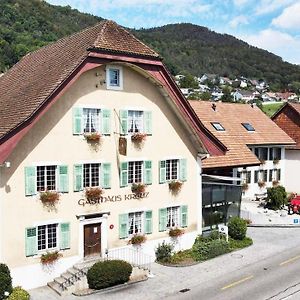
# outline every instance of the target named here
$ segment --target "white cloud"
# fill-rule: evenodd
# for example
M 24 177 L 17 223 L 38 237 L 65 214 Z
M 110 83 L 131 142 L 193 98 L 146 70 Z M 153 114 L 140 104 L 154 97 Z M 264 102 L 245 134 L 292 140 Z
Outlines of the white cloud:
M 278 27 L 284 28 L 287 29 L 299 29 L 300 25 L 300 3 L 295 3 L 295 4 L 288 7 L 284 9 L 281 15 L 276 18 L 272 20 L 272 24 Z
M 248 3 L 250 1 L 248 0 L 233 0 L 234 5 L 238 6 L 242 6 Z
M 255 11 L 256 15 L 262 15 L 271 13 L 277 10 L 287 6 L 296 1 L 297 0 L 262 0 L 257 3 Z
M 229 23 L 230 27 L 235 28 L 239 26 L 240 25 L 245 25 L 249 24 L 248 18 L 247 17 L 243 15 L 239 15 L 239 16 L 233 18 Z
M 253 35 L 243 36 L 238 36 L 243 40 L 252 45 L 257 47 L 262 48 L 282 57 L 286 61 L 297 64 L 300 64 L 300 38 L 294 37 L 286 33 L 275 30 L 270 29 L 266 29 Z

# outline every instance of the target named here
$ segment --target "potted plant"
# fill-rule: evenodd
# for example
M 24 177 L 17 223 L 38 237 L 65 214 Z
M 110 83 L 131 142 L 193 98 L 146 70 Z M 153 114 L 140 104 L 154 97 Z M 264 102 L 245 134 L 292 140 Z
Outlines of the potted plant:
M 144 142 L 146 140 L 147 134 L 138 132 L 133 134 L 132 134 L 131 138 L 132 142 L 137 143 L 135 144 L 140 144 Z
M 139 234 L 134 234 L 129 241 L 128 244 L 136 245 L 140 245 L 146 241 L 146 236 L 138 233 Z
M 131 187 L 132 192 L 136 194 L 144 193 L 146 188 L 146 185 L 142 183 L 133 183 Z
M 98 200 L 100 199 L 102 194 L 103 194 L 103 190 L 101 188 L 97 187 L 89 187 L 91 188 L 86 188 L 85 191 L 85 196 L 87 200 L 89 200 L 93 201 Z
M 40 192 L 40 199 L 43 204 L 47 206 L 55 206 L 56 204 L 59 200 L 59 193 L 55 191 L 51 191 L 47 190 L 43 192 Z
M 279 181 L 277 180 L 273 180 L 272 183 L 273 186 L 278 186 L 279 185 Z
M 172 180 L 174 181 L 169 182 L 169 190 L 170 190 L 172 194 L 177 195 L 180 191 L 182 187 L 183 183 L 183 182 L 176 180 Z
M 265 163 L 265 159 L 259 159 L 261 164 L 264 165 Z
M 96 132 L 91 132 L 93 133 L 85 133 L 84 135 L 85 139 L 89 142 L 99 142 L 101 137 L 101 135 L 100 134 Z
M 176 238 L 184 234 L 184 230 L 177 227 L 173 228 L 170 228 L 169 232 L 169 236 L 173 238 Z
M 280 159 L 276 158 L 273 160 L 273 164 L 276 165 L 279 163 Z
M 46 253 L 41 255 L 40 260 L 43 265 L 47 265 L 52 264 L 58 260 L 58 259 L 62 257 L 62 254 L 57 251 L 53 251 L 55 252 L 46 252 Z
M 265 182 L 263 181 L 258 181 L 258 185 L 261 189 L 262 188 L 265 186 Z
M 249 183 L 244 182 L 242 185 L 242 190 L 243 192 L 247 191 L 249 187 L 248 184 Z

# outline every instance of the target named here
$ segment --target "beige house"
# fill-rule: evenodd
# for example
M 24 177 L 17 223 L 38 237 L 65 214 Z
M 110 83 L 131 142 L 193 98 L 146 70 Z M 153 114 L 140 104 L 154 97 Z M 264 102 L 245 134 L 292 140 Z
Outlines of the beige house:
M 164 240 L 169 240 L 168 229 L 176 227 L 184 228 L 185 233 L 177 244 L 178 249 L 191 247 L 197 234 L 202 232 L 201 163 L 202 154 L 223 155 L 227 148 L 206 130 L 184 98 L 156 53 L 114 22 L 105 21 L 27 55 L 0 79 L 0 164 L 0 261 L 6 263 L 11 269 L 14 284 L 29 288 L 44 285 L 77 262 L 91 255 L 103 256 L 115 249 L 133 248 L 127 243 L 134 234 L 143 234 L 148 239 L 142 247 L 142 252 L 154 258 L 155 247 Z M 41 263 L 41 254 L 57 251 L 63 255 L 51 269 L 43 267 Z M 180 192 L 175 195 L 168 189 L 171 180 L 183 183 Z M 133 190 L 137 183 L 140 190 Z

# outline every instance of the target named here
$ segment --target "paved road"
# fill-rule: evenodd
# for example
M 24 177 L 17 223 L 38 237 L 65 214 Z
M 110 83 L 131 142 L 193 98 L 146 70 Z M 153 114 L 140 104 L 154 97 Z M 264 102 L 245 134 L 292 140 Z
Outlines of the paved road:
M 248 232 L 254 241 L 254 245 L 245 249 L 221 256 L 194 266 L 182 268 L 164 267 L 154 263 L 152 271 L 155 277 L 143 282 L 118 291 L 104 294 L 99 294 L 83 297 L 84 300 L 103 299 L 142 300 L 162 299 L 166 298 L 177 299 L 233 300 L 237 299 L 266 300 L 275 300 L 284 299 L 293 300 L 300 299 L 300 292 L 289 298 L 285 298 L 289 293 L 283 294 L 277 298 L 267 299 L 275 294 L 300 282 L 300 228 L 249 228 Z M 50 300 L 63 299 L 47 288 L 40 288 L 31 291 L 32 300 Z M 300 289 L 300 284 L 288 290 L 290 294 Z M 80 298 L 73 296 L 66 296 L 63 300 L 75 300 Z M 185 293 L 178 292 L 186 288 L 191 290 Z

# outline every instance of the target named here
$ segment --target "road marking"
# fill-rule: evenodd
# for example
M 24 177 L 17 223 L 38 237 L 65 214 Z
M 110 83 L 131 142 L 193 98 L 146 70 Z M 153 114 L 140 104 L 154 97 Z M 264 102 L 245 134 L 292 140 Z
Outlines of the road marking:
M 296 260 L 300 258 L 300 255 L 299 255 L 297 256 L 296 256 L 283 262 L 279 264 L 281 266 L 287 264 Z
M 228 285 L 223 287 L 223 288 L 220 289 L 223 290 L 233 287 L 237 285 L 253 278 L 254 276 L 252 275 L 247 277 L 246 277 L 238 281 L 232 283 Z

